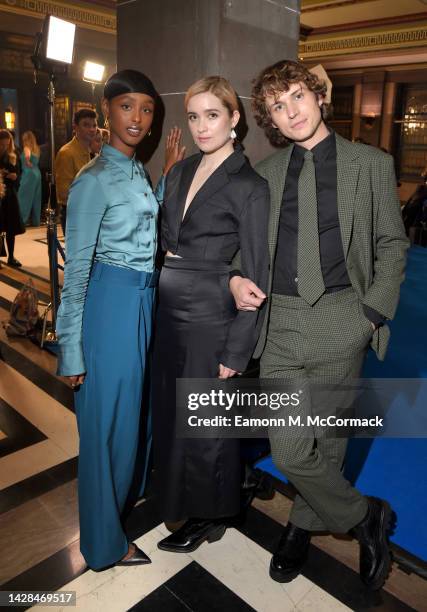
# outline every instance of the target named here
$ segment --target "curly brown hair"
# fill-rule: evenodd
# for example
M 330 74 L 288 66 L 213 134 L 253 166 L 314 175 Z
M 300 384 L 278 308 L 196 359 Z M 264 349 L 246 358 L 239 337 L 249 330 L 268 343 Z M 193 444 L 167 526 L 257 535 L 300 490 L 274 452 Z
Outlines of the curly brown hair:
M 263 128 L 267 137 L 273 146 L 284 146 L 290 142 L 278 129 L 273 127 L 270 113 L 265 103 L 266 96 L 273 96 L 278 98 L 283 92 L 287 92 L 292 84 L 299 83 L 304 83 L 309 90 L 322 98 L 326 97 L 327 89 L 327 85 L 314 74 L 302 63 L 290 60 L 282 60 L 266 68 L 252 81 L 253 85 L 252 92 L 252 107 L 257 125 Z M 323 119 L 325 120 L 328 115 L 330 104 L 323 103 L 321 109 Z

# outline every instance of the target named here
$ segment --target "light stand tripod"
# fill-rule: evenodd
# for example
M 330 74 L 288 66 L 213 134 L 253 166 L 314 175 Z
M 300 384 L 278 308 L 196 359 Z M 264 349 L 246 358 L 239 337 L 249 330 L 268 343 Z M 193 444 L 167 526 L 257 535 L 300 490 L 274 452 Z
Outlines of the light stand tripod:
M 49 262 L 50 302 L 46 308 L 42 316 L 43 324 L 41 340 L 41 348 L 47 342 L 52 343 L 56 343 L 56 319 L 59 306 L 59 284 L 58 269 L 65 269 L 58 262 L 58 251 L 64 261 L 65 254 L 63 249 L 59 242 L 57 235 L 57 206 L 55 176 L 55 132 L 54 115 L 55 93 L 55 75 L 50 72 L 49 79 L 48 97 L 49 111 L 49 121 L 51 165 L 51 171 L 49 174 L 49 191 L 48 206 L 46 211 L 47 227 L 47 238 Z M 51 322 L 50 329 L 48 329 L 48 317 L 49 311 L 51 314 Z
M 51 162 L 49 177 L 49 191 L 48 206 L 46 211 L 47 219 L 47 235 L 49 267 L 50 301 L 42 317 L 43 322 L 41 342 L 41 348 L 48 341 L 53 347 L 56 343 L 56 322 L 59 303 L 59 284 L 58 269 L 65 269 L 58 262 L 58 251 L 64 261 L 65 255 L 57 236 L 57 204 L 55 184 L 55 85 L 56 75 L 66 75 L 73 58 L 75 30 L 75 24 L 57 18 L 51 15 L 46 15 L 43 25 L 43 29 L 36 36 L 34 53 L 31 58 L 35 70 L 34 74 L 36 83 L 39 70 L 49 75 L 48 99 L 49 109 L 49 134 Z M 48 326 L 48 316 L 50 312 L 51 321 Z

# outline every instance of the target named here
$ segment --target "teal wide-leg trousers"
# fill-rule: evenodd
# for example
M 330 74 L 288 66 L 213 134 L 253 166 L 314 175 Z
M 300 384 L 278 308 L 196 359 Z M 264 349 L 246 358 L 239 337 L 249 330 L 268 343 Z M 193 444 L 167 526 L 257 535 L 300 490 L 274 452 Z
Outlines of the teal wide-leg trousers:
M 131 487 L 135 487 L 135 474 L 140 473 L 139 489 L 143 490 L 151 441 L 148 397 L 144 394 L 144 379 L 147 369 L 147 356 L 151 339 L 155 277 L 158 273 L 150 274 L 95 262 L 86 297 L 83 322 L 83 347 L 87 372 L 84 384 L 75 392 L 75 402 L 80 438 L 78 481 L 81 551 L 91 569 L 100 569 L 116 562 L 128 552 L 128 541 L 121 522 Z M 148 424 L 142 437 L 141 423 L 144 419 Z M 141 456 L 145 463 L 144 467 L 138 463 Z

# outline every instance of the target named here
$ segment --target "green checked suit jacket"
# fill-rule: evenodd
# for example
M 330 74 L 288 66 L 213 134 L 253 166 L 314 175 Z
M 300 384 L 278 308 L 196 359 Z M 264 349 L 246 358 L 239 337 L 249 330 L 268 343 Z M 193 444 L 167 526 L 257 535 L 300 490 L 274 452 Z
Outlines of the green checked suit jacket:
M 399 298 L 400 285 L 404 278 L 406 251 L 409 245 L 404 229 L 397 192 L 393 160 L 391 156 L 372 146 L 351 142 L 336 134 L 337 162 L 337 196 L 340 227 L 347 270 L 352 286 L 362 302 L 377 311 L 390 320 L 394 316 Z M 280 212 L 288 167 L 293 148 L 292 144 L 257 164 L 255 170 L 268 181 L 271 195 L 269 230 L 270 271 L 268 289 L 270 295 L 277 242 Z M 371 346 L 380 360 L 384 359 L 390 335 L 389 327 L 385 324 L 374 332 L 371 342 Z M 259 359 L 265 346 L 270 318 L 271 299 L 265 305 L 266 310 L 260 335 L 253 357 Z

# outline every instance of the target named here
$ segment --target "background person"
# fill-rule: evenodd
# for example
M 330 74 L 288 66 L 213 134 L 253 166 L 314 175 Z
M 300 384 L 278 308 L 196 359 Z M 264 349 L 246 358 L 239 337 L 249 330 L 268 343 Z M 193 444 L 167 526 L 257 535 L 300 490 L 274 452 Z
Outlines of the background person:
M 151 81 L 142 73 L 125 69 L 113 75 L 105 84 L 102 105 L 104 115 L 109 119 L 111 134 L 110 143 L 83 169 L 70 188 L 66 239 L 67 249 L 64 282 L 57 322 L 59 353 L 58 373 L 67 377 L 76 390 L 75 403 L 80 439 L 78 479 L 81 551 L 90 568 L 101 569 L 113 564 L 130 565 L 149 563 L 149 558 L 126 538 L 122 522 L 133 484 L 137 482 L 143 491 L 150 441 L 149 435 L 140 447 L 140 420 L 148 420 L 148 402 L 142 402 L 152 325 L 154 296 L 158 276 L 154 264 L 156 252 L 158 203 L 162 198 L 163 179 L 154 195 L 143 165 L 135 157 L 136 147 L 150 132 L 158 96 Z M 164 174 L 179 157 L 179 130 L 173 130 L 168 146 Z
M 34 133 L 30 131 L 25 131 L 22 137 L 23 151 L 21 154 L 21 163 L 22 173 L 18 193 L 18 197 L 22 221 L 26 225 L 31 215 L 32 225 L 37 227 L 40 225 L 41 207 L 41 173 L 39 168 L 40 150 Z
M 97 116 L 94 110 L 84 108 L 76 112 L 73 119 L 73 127 L 74 135 L 71 141 L 62 146 L 58 152 L 55 161 L 55 175 L 58 206 L 60 207 L 60 215 L 62 229 L 65 237 L 66 227 L 66 210 L 69 189 L 76 175 L 90 160 L 90 146 L 92 141 L 96 134 L 97 124 Z
M 2 175 L 6 191 L 0 206 L 0 232 L 6 233 L 6 241 L 8 256 L 7 264 L 13 267 L 21 267 L 22 264 L 14 257 L 15 236 L 24 233 L 25 229 L 22 222 L 20 214 L 17 193 L 19 185 L 19 169 L 12 136 L 8 130 L 0 129 L 0 171 Z

